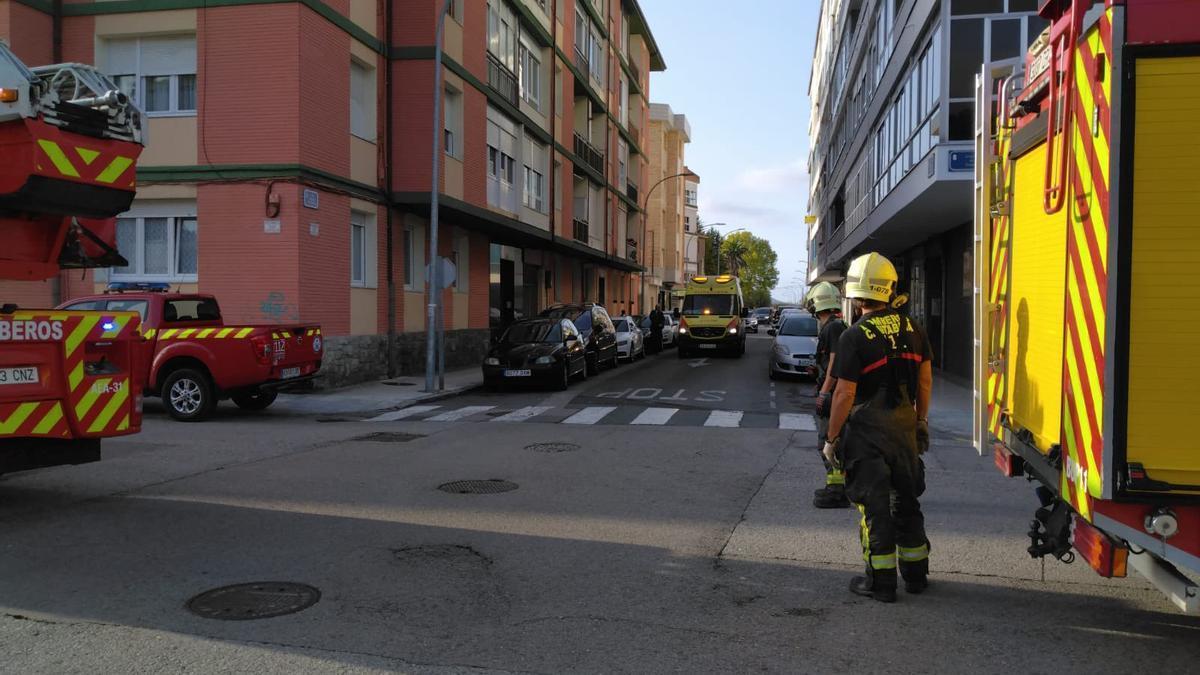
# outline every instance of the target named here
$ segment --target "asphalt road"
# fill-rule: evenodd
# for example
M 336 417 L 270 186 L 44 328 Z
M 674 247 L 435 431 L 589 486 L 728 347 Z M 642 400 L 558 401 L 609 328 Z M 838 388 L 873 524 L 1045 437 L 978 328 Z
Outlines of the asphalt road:
M 886 606 L 847 593 L 846 584 L 861 564 L 853 512 L 813 510 L 808 500 L 821 479 L 813 432 L 779 427 L 785 415 L 804 416 L 811 405 L 811 383 L 767 381 L 765 335 L 740 359 L 678 360 L 672 352 L 609 372 L 562 393 L 531 391 L 461 396 L 408 419 L 371 422 L 378 410 L 328 421 L 273 413 L 250 415 L 227 409 L 213 422 L 186 426 L 152 414 L 140 436 L 109 442 L 102 463 L 32 472 L 0 478 L 0 642 L 10 672 L 538 672 L 1062 673 L 1195 672 L 1200 658 L 1200 620 L 1179 615 L 1140 579 L 1102 581 L 1087 568 L 1028 560 L 1024 529 L 1035 505 L 1026 484 L 1001 478 L 936 411 L 925 506 L 933 549 L 933 588 Z M 251 621 L 215 621 L 188 613 L 187 599 L 210 588 L 250 581 L 297 581 L 319 588 L 320 602 L 296 614 Z M 448 494 L 436 486 L 458 479 L 506 479 L 519 487 L 503 494 Z M 661 425 L 632 423 L 650 408 L 676 410 Z M 594 408 L 614 408 L 591 422 L 568 423 L 572 416 Z M 563 452 L 538 452 L 543 443 L 573 444 Z M 734 426 L 705 426 L 738 413 Z M 501 417 L 530 409 L 542 411 L 522 419 Z

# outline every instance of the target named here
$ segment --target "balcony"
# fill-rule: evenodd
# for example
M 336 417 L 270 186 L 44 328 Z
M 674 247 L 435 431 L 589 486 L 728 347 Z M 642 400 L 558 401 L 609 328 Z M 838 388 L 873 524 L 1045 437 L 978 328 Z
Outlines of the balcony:
M 579 158 L 583 159 L 586 164 L 601 174 L 605 173 L 604 161 L 605 157 L 603 153 L 598 150 L 587 141 L 583 136 L 576 132 L 574 135 L 574 152 Z
M 574 63 L 576 67 L 585 78 L 589 76 L 590 70 L 590 63 L 587 56 L 577 49 L 574 49 Z
M 626 126 L 628 134 L 634 145 L 641 147 L 640 129 L 636 125 L 631 117 Z
M 587 243 L 589 240 L 589 228 L 588 221 L 577 218 L 573 218 L 573 233 L 574 239 L 580 242 Z
M 639 91 L 642 89 L 641 84 L 641 73 L 639 68 L 629 55 L 625 60 L 636 87 Z
M 487 57 L 488 85 L 514 106 L 518 106 L 518 85 L 516 75 L 510 70 L 494 55 L 488 52 Z
M 637 185 L 631 181 L 628 181 L 626 185 L 626 196 L 636 204 L 640 204 L 638 200 L 639 193 Z

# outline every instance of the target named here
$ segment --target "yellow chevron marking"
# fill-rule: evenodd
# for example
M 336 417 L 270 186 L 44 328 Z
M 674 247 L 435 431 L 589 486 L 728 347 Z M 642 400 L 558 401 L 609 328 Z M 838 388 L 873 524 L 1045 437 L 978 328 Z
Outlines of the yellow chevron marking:
M 120 387 L 115 393 L 90 426 L 88 431 L 93 433 L 101 431 L 105 429 L 116 413 L 124 404 L 128 399 L 129 391 L 128 380 L 122 382 Z
M 91 314 L 83 317 L 81 321 L 70 334 L 65 344 L 65 353 L 68 359 L 72 356 L 86 337 L 100 320 L 99 315 Z
M 80 175 L 74 166 L 58 144 L 53 141 L 46 139 L 38 139 L 39 145 L 55 166 L 62 175 L 79 179 Z
M 1087 497 L 1086 486 L 1077 484 L 1074 487 L 1074 494 L 1068 493 L 1067 488 L 1066 472 L 1062 472 L 1062 486 L 1063 492 L 1075 506 L 1083 518 L 1090 518 L 1090 510 L 1088 506 Z M 1073 424 L 1068 413 L 1064 419 L 1064 429 L 1068 435 L 1065 437 L 1069 439 L 1074 438 L 1073 429 Z M 1068 456 L 1077 456 L 1079 449 L 1073 447 L 1073 442 L 1068 440 Z
M 101 378 L 92 383 L 92 385 L 76 406 L 76 419 L 81 420 L 96 402 L 100 395 L 99 391 L 104 389 L 111 382 L 111 378 Z
M 112 319 L 113 328 L 102 333 L 102 338 L 115 338 L 119 336 L 129 321 L 131 317 L 121 317 L 119 316 Z
M 118 178 L 133 164 L 133 160 L 127 157 L 119 156 L 112 161 L 106 169 L 97 176 L 96 181 L 102 183 L 112 183 Z
M 199 332 L 196 337 L 201 339 L 206 338 L 217 330 L 209 327 L 209 329 L 204 329 Z
M 55 403 L 51 409 L 43 418 L 34 429 L 33 433 L 39 435 L 48 435 L 54 427 L 63 418 L 63 412 L 61 404 Z
M 1084 72 L 1083 57 L 1081 53 L 1077 53 L 1076 60 L 1077 86 L 1085 119 L 1092 120 L 1095 109 L 1095 102 L 1088 74 Z M 1109 185 L 1109 143 L 1101 125 L 1099 134 L 1093 134 L 1091 128 L 1086 130 L 1092 140 L 1101 174 L 1100 178 L 1105 186 Z M 1077 162 L 1082 169 L 1086 168 L 1090 173 L 1090 164 L 1085 164 L 1088 158 L 1087 154 L 1077 154 Z M 1078 134 L 1080 131 L 1078 124 L 1072 124 Z M 1076 140 L 1076 151 L 1079 151 L 1079 140 Z
M 100 152 L 82 147 L 74 147 L 76 152 L 84 162 L 85 164 L 90 166 L 100 154 Z
M 232 328 L 224 328 L 219 331 L 216 337 L 219 339 L 224 339 L 235 330 Z
M 159 335 L 159 340 L 168 340 L 172 338 L 178 331 L 178 329 L 164 329 Z
M 156 329 L 152 328 L 145 328 L 142 333 L 144 337 L 148 339 L 154 337 L 156 333 Z
M 197 329 L 182 329 L 178 335 L 178 339 L 184 339 L 190 337 Z
M 11 435 L 19 428 L 34 411 L 39 404 L 36 402 L 27 402 L 19 405 L 9 417 L 8 419 L 0 423 L 0 435 Z
M 237 332 L 235 338 L 239 339 L 244 338 L 252 333 L 254 329 L 252 328 L 243 328 Z
M 84 376 L 84 369 L 82 361 L 76 364 L 76 365 L 68 375 L 70 390 L 73 391 L 78 387 Z
M 1092 410 L 1099 424 L 1101 419 L 1102 403 L 1102 397 L 1100 393 L 1098 369 L 1095 359 L 1089 356 L 1092 352 L 1082 308 L 1081 299 L 1078 290 L 1078 286 L 1072 277 L 1068 284 L 1068 288 L 1072 309 L 1075 315 L 1075 328 L 1082 352 L 1079 356 L 1084 368 L 1090 390 L 1095 393 L 1092 400 L 1085 399 L 1080 395 L 1081 409 L 1085 402 Z M 1075 351 L 1068 338 L 1068 346 Z
M 130 418 L 128 412 L 118 424 L 116 428 L 117 431 L 123 431 L 128 429 L 130 425 Z

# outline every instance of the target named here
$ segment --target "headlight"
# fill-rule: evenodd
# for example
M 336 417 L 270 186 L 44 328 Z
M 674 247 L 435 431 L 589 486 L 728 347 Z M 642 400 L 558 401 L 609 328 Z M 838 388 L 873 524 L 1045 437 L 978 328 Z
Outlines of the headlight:
M 735 327 L 733 327 L 729 329 L 730 334 L 736 334 L 738 333 L 738 329 Z
M 790 351 L 785 345 L 781 344 L 776 344 L 774 347 L 774 351 L 777 355 L 784 356 L 790 356 Z
M 554 363 L 554 358 L 551 356 L 541 356 L 536 359 L 534 363 L 537 365 L 549 365 Z
M 484 362 L 484 365 L 493 366 L 499 366 L 500 362 L 498 358 L 494 357 L 487 357 Z
M 689 330 L 685 327 L 679 327 L 678 332 L 682 334 L 686 334 Z

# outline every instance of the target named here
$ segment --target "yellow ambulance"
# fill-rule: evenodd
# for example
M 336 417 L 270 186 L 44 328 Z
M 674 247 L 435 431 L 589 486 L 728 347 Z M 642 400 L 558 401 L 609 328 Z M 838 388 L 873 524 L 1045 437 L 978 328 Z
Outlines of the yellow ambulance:
M 744 321 L 749 312 L 744 305 L 739 278 L 729 275 L 691 277 L 686 286 L 677 338 L 679 358 L 688 358 L 701 353 L 722 352 L 736 356 L 744 355 L 746 339 Z

